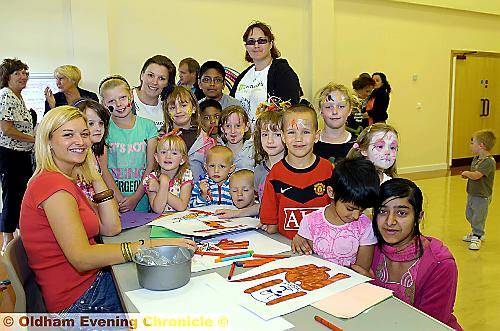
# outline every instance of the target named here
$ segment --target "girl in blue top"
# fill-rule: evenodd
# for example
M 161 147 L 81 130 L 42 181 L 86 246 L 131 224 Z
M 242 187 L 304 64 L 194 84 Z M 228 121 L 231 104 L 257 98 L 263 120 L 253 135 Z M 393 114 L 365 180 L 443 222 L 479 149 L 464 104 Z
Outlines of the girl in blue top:
M 142 184 L 142 179 L 152 171 L 154 166 L 154 154 L 156 146 L 157 129 L 153 121 L 135 115 L 131 112 L 133 99 L 130 87 L 127 81 L 122 76 L 111 76 L 101 81 L 99 90 L 103 105 L 110 110 L 111 118 L 108 137 L 106 141 L 108 150 L 107 157 L 102 167 L 103 178 L 108 186 L 114 191 L 119 207 L 120 212 L 125 212 L 133 210 L 140 211 L 149 211 L 149 203 Z

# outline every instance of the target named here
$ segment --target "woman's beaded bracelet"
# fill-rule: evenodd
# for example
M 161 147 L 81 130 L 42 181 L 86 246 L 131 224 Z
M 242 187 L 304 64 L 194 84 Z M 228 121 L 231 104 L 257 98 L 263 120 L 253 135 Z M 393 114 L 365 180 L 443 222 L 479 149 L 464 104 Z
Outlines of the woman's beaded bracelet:
M 113 190 L 109 189 L 106 190 L 95 194 L 94 194 L 92 198 L 93 201 L 98 204 L 100 203 L 111 199 L 114 198 L 114 194 Z

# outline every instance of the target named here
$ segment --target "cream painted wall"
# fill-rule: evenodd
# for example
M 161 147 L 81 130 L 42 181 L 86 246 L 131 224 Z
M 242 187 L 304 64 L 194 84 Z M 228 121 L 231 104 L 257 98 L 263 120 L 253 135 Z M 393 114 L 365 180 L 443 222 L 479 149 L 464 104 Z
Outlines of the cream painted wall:
M 350 86 L 352 79 L 361 72 L 386 71 L 394 90 L 390 108 L 390 123 L 396 125 L 401 134 L 401 147 L 398 162 L 402 171 L 438 169 L 446 166 L 447 157 L 450 54 L 451 49 L 500 52 L 500 22 L 498 16 L 387 0 L 258 0 L 245 1 L 229 0 L 199 0 L 169 1 L 153 0 L 145 3 L 129 0 L 119 1 L 79 0 L 30 0 L 14 1 L 0 0 L 2 11 L 0 15 L 0 58 L 16 56 L 29 64 L 32 72 L 52 72 L 56 66 L 69 63 L 78 65 L 83 72 L 82 86 L 97 91 L 97 84 L 107 74 L 120 72 L 134 84 L 138 83 L 139 70 L 145 59 L 157 53 L 166 54 L 177 64 L 183 57 L 192 56 L 202 62 L 209 59 L 218 59 L 224 64 L 242 71 L 247 65 L 243 58 L 244 48 L 241 38 L 243 31 L 250 22 L 256 18 L 270 23 L 277 38 L 277 45 L 299 75 L 305 94 L 310 100 L 315 91 L 329 81 L 334 80 Z M 421 102 L 424 109 L 416 110 L 416 102 Z M 418 75 L 418 81 L 410 80 L 413 73 Z
M 496 0 L 435 0 L 392 0 L 392 1 L 412 3 L 438 7 L 456 9 L 475 12 L 491 14 L 500 15 L 500 1 Z
M 310 69 L 310 32 L 309 1 L 297 0 L 241 1 L 227 0 L 219 0 L 149 1 L 146 7 L 143 2 L 128 0 L 124 1 L 111 1 L 109 7 L 109 36 L 111 72 L 122 74 L 134 84 L 139 82 L 139 72 L 142 65 L 147 58 L 155 54 L 165 54 L 177 65 L 181 59 L 189 56 L 197 59 L 200 64 L 209 59 L 216 59 L 225 65 L 241 71 L 249 65 L 244 59 L 244 48 L 242 36 L 247 26 L 256 19 L 269 23 L 276 37 L 276 45 L 298 74 L 307 94 L 311 94 Z
M 475 50 L 500 52 L 500 21 L 497 16 L 402 3 L 372 0 L 335 0 L 335 80 L 348 84 L 358 73 L 379 71 L 386 72 L 393 89 L 389 111 L 389 123 L 394 124 L 400 132 L 401 140 L 398 164 L 401 171 L 429 170 L 445 168 L 447 160 L 450 66 L 450 50 Z M 412 81 L 412 74 L 418 74 L 418 81 Z M 422 102 L 423 109 L 416 109 L 417 102 Z
M 29 64 L 31 71 L 52 72 L 54 68 L 62 62 L 69 61 L 71 49 L 67 31 L 68 22 L 67 7 L 64 0 L 55 0 L 45 3 L 37 0 L 21 1 L 13 1 L 1 0 L 0 27 L 2 32 L 0 36 L 0 57 L 18 57 Z M 39 55 L 43 52 L 43 56 Z
M 45 1 L 33 0 L 12 1 L 1 0 L 0 28 L 2 32 L 0 36 L 0 58 L 17 57 L 28 64 L 31 72 L 44 73 L 52 73 L 57 66 L 64 64 L 75 64 L 83 71 L 83 78 L 80 86 L 96 90 L 98 79 L 108 72 L 108 61 L 106 51 L 107 40 L 106 25 L 103 21 L 106 17 L 106 11 L 101 10 L 102 6 L 101 1 L 95 0 L 82 1 L 50 0 Z

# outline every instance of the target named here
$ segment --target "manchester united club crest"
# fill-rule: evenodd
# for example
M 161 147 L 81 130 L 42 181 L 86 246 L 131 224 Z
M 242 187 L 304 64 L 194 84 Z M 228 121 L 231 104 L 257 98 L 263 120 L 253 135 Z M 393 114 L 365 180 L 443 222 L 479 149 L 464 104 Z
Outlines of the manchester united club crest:
M 325 186 L 322 182 L 314 184 L 314 192 L 319 196 L 320 196 L 324 195 L 325 191 Z

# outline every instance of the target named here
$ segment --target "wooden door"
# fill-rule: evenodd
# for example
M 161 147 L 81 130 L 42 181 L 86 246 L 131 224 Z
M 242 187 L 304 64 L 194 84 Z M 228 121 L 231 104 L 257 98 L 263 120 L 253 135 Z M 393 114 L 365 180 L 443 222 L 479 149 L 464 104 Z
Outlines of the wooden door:
M 469 146 L 471 137 L 474 132 L 483 128 L 485 120 L 480 116 L 482 112 L 482 100 L 486 97 L 485 93 L 484 82 L 486 79 L 488 65 L 486 57 L 467 55 L 465 59 L 456 59 L 455 82 L 454 113 L 453 122 L 453 130 L 452 159 L 457 159 L 468 158 L 472 156 Z
M 489 57 L 487 60 L 487 78 L 488 82 L 485 88 L 486 92 L 487 108 L 485 111 L 488 116 L 483 116 L 484 121 L 483 125 L 483 129 L 493 130 L 497 138 L 497 142 L 492 151 L 490 152 L 494 155 L 500 155 L 500 57 Z

